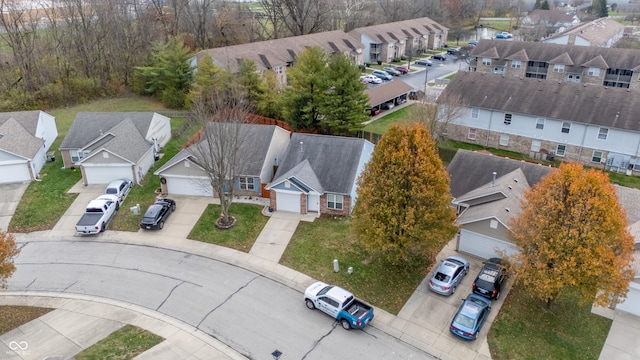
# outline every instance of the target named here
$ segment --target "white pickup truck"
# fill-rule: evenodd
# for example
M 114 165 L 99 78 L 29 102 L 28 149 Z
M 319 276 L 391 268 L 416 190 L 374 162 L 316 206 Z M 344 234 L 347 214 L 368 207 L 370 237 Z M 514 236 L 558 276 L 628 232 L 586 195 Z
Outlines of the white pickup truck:
M 336 319 L 344 329 L 348 330 L 353 328 L 358 329 L 362 329 L 373 319 L 374 315 L 373 308 L 369 305 L 355 298 L 353 294 L 337 286 L 328 285 L 322 282 L 315 282 L 306 289 L 304 296 L 307 308 L 312 309 L 318 309 Z
M 118 197 L 114 195 L 101 195 L 101 196 L 91 201 L 87 206 L 84 214 L 77 223 L 75 227 L 77 233 L 85 235 L 90 234 L 96 234 L 105 230 L 108 223 L 114 215 L 117 209 Z

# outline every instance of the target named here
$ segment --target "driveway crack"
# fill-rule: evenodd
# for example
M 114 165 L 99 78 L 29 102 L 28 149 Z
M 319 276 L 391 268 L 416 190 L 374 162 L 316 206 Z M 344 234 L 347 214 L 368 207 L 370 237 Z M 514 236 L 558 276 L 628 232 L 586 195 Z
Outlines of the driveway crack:
M 229 295 L 226 299 L 217 306 L 210 310 L 201 320 L 197 325 L 196 328 L 200 328 L 201 324 L 207 319 L 209 315 L 222 306 L 227 302 L 236 294 L 245 288 L 258 278 L 257 276 L 256 276 L 240 287 L 235 291 Z

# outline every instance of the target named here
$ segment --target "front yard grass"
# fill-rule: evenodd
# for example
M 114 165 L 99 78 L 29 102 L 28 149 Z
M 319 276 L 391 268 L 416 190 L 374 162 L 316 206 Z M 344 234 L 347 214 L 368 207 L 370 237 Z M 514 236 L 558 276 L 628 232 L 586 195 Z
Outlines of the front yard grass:
M 99 360 L 103 359 L 116 360 L 133 359 L 133 358 L 158 344 L 164 340 L 164 338 L 140 328 L 130 325 L 125 325 L 124 327 L 112 333 L 107 337 L 81 352 L 73 358 L 77 360 Z
M 388 114 L 366 125 L 362 130 L 378 134 L 384 134 L 389 126 L 396 124 L 405 124 L 410 123 L 407 116 L 410 108 L 415 105 L 409 105 Z
M 330 284 L 336 284 L 352 292 L 358 297 L 393 314 L 397 314 L 429 271 L 430 265 L 427 261 L 416 263 L 404 270 L 392 267 L 370 258 L 354 236 L 350 232 L 350 218 L 319 218 L 312 222 L 300 222 L 280 261 L 281 264 Z M 338 259 L 340 267 L 338 274 L 333 271 L 333 259 Z M 350 276 L 347 271 L 348 267 L 353 267 L 353 272 Z
M 567 297 L 552 305 L 549 310 L 542 301 L 533 299 L 520 287 L 515 285 L 509 293 L 489 333 L 488 338 L 492 359 L 496 360 L 511 359 L 598 359 L 611 325 L 611 320 L 591 313 L 591 305 L 580 306 L 573 298 Z
M 236 225 L 230 229 L 226 230 L 220 230 L 215 227 L 215 221 L 220 217 L 220 205 L 214 204 L 209 204 L 204 212 L 188 236 L 188 239 L 195 240 L 218 245 L 223 246 L 247 253 L 248 253 L 268 220 L 268 218 L 261 213 L 263 207 L 258 205 L 242 203 L 232 203 L 229 209 L 230 215 L 235 217 L 237 221 Z
M 0 324 L 0 335 L 5 333 L 29 322 L 53 310 L 49 308 L 32 307 L 26 306 L 0 306 Z

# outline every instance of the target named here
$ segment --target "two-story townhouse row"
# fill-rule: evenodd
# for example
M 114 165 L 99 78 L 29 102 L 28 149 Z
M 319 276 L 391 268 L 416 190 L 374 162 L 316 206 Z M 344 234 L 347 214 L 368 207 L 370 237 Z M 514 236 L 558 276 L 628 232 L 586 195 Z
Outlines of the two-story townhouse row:
M 479 73 L 499 75 L 509 78 L 533 78 L 547 80 L 554 82 L 567 82 L 591 85 L 603 85 L 609 87 L 629 88 L 635 90 L 640 90 L 640 51 L 631 49 L 590 47 L 586 46 L 497 40 L 481 40 L 471 53 L 470 69 Z
M 232 72 L 237 72 L 241 60 L 251 60 L 256 64 L 257 70 L 261 74 L 266 71 L 274 71 L 279 84 L 286 84 L 286 69 L 294 64 L 296 58 L 304 49 L 315 46 L 319 47 L 329 54 L 342 53 L 351 58 L 354 64 L 363 64 L 363 46 L 358 39 L 342 31 L 332 31 L 292 37 L 257 42 L 203 50 L 194 55 L 190 63 L 195 69 L 198 63 L 204 56 L 209 55 L 217 66 Z
M 640 112 L 640 92 L 604 86 L 588 86 L 565 82 L 553 82 L 527 78 L 503 77 L 471 72 L 458 72 L 437 100 L 445 105 L 451 99 L 465 99 L 456 119 L 448 120 L 447 136 L 455 140 L 514 151 L 536 158 L 547 158 L 551 156 L 564 161 L 573 161 L 614 171 L 632 173 L 640 170 L 640 122 L 637 117 Z
M 600 47 L 611 48 L 616 42 L 622 38 L 624 34 L 625 26 L 615 20 L 608 18 L 600 18 L 589 22 L 581 24 L 549 37 L 542 40 L 545 43 L 564 44 L 582 46 Z
M 448 29 L 427 17 L 357 28 L 348 33 L 357 38 L 364 46 L 364 61 L 368 63 L 375 63 L 390 62 L 395 58 L 400 58 L 404 56 L 416 56 L 427 50 L 441 47 L 445 45 L 447 40 Z
M 580 24 L 580 20 L 575 13 L 564 11 L 559 8 L 549 9 L 550 10 L 540 9 L 535 9 L 529 12 L 526 16 L 522 18 L 521 25 L 522 28 L 529 28 L 537 26 L 543 26 L 548 28 L 562 31 L 577 25 Z

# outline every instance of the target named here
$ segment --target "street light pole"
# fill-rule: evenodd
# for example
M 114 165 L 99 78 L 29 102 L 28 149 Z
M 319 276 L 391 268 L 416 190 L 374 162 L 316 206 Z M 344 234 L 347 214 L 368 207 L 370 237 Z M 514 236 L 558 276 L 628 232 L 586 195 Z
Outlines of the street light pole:
M 424 91 L 423 102 L 425 102 L 426 97 L 427 93 L 428 75 L 428 66 L 425 66 L 425 78 Z

